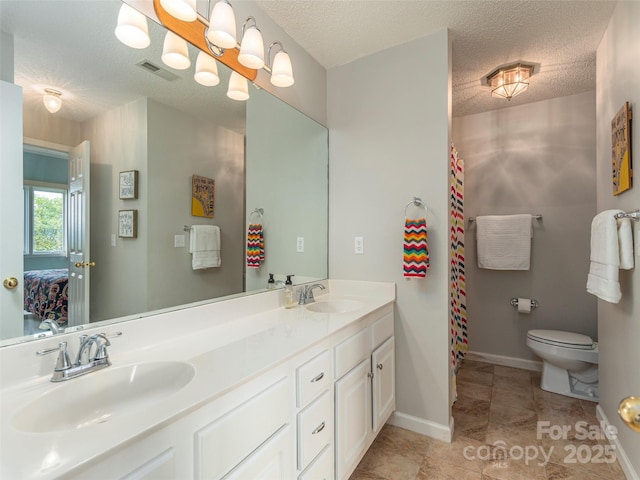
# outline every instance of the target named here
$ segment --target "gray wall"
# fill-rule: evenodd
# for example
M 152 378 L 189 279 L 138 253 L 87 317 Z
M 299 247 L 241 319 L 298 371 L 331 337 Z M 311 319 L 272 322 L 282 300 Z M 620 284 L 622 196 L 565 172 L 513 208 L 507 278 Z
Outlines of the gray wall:
M 640 66 L 638 51 L 640 44 L 640 2 L 619 2 L 597 51 L 597 84 L 596 88 L 597 132 L 597 211 L 617 208 L 629 211 L 640 209 L 640 186 L 636 175 L 634 187 L 616 197 L 612 196 L 611 165 L 611 121 L 625 101 L 629 101 L 637 117 L 640 110 Z M 640 336 L 640 221 L 633 225 L 636 250 L 636 266 L 634 270 L 620 272 L 622 298 L 619 304 L 612 304 L 598 300 L 598 323 L 600 354 L 600 407 L 608 419 L 618 429 L 618 439 L 637 475 L 640 475 L 640 435 L 625 426 L 617 415 L 617 405 L 624 396 L 640 396 L 640 376 L 637 369 L 640 364 L 640 349 L 637 342 Z M 633 120 L 631 137 L 635 143 L 635 165 L 638 172 L 640 129 L 640 120 Z
M 453 140 L 465 164 L 465 215 L 472 216 L 494 214 L 541 213 L 542 221 L 534 220 L 534 235 L 532 242 L 531 267 L 529 271 L 496 271 L 477 268 L 475 225 L 466 223 L 465 240 L 469 345 L 471 351 L 530 360 L 538 360 L 525 345 L 527 331 L 534 328 L 555 329 L 581 333 L 596 338 L 596 300 L 585 288 L 589 265 L 591 221 L 596 212 L 595 177 L 595 98 L 594 91 L 575 95 L 453 119 Z M 508 303 L 512 297 L 535 298 L 541 306 L 528 315 L 520 314 Z
M 450 43 L 447 30 L 435 34 L 328 71 L 328 112 L 330 135 L 330 273 L 332 278 L 397 282 L 397 298 L 395 316 L 397 412 L 393 422 L 443 439 L 450 435 L 449 382 L 448 260 L 449 256 L 448 232 L 449 130 L 451 83 Z M 413 196 L 420 196 L 430 209 L 427 217 L 431 266 L 426 279 L 404 280 L 402 269 L 404 209 Z M 364 236 L 364 255 L 354 255 L 354 236 Z M 399 78 L 407 80 L 398 88 Z
M 208 122 L 203 121 L 155 101 L 148 100 L 148 177 L 143 180 L 148 191 L 148 218 L 142 219 L 147 223 L 148 235 L 141 239 L 147 247 L 148 263 L 148 311 L 237 293 L 243 291 L 243 267 L 245 247 L 244 230 L 244 136 Z M 218 225 L 221 229 L 221 267 L 193 271 L 191 267 L 192 256 L 188 253 L 189 233 L 183 230 L 184 225 Z M 215 179 L 215 206 L 213 219 L 191 216 L 191 178 L 193 174 Z M 185 248 L 174 247 L 174 235 L 185 235 Z

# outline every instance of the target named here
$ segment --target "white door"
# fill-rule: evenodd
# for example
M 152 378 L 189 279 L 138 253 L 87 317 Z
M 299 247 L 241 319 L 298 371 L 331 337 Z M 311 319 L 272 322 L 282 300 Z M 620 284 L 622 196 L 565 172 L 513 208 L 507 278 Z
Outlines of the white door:
M 372 388 L 373 392 L 373 428 L 374 432 L 378 432 L 395 409 L 395 372 L 394 337 L 391 337 L 375 350 L 372 354 L 372 371 L 374 375 Z
M 371 383 L 370 358 L 367 358 L 335 383 L 336 421 L 335 427 L 336 437 L 335 451 L 336 465 L 336 480 L 346 480 L 357 465 L 368 445 L 367 441 L 371 430 Z
M 90 268 L 96 264 L 90 260 L 90 237 L 89 233 L 90 219 L 90 148 L 89 141 L 85 141 L 69 152 L 68 222 L 69 266 L 69 275 L 68 294 L 69 298 L 68 313 L 68 327 L 89 323 L 90 292 L 89 288 L 90 276 Z
M 23 306 L 24 218 L 23 172 L 22 89 L 16 85 L 0 81 L 0 103 L 1 107 L 0 126 L 0 279 L 4 284 L 0 289 L 0 340 L 24 335 Z

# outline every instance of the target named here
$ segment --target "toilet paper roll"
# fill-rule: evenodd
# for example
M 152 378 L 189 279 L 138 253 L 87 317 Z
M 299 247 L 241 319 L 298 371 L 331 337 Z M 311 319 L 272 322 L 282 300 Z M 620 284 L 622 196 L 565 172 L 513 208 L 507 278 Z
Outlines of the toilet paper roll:
M 518 298 L 518 313 L 529 314 L 531 311 L 532 306 L 532 302 L 531 299 L 527 298 Z

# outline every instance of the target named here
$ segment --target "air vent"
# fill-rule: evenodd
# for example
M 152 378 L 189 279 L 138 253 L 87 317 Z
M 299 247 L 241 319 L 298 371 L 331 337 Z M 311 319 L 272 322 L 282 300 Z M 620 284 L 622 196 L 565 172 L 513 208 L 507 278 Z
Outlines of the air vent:
M 137 63 L 136 65 L 145 70 L 168 81 L 174 81 L 180 77 L 164 69 L 145 59 Z

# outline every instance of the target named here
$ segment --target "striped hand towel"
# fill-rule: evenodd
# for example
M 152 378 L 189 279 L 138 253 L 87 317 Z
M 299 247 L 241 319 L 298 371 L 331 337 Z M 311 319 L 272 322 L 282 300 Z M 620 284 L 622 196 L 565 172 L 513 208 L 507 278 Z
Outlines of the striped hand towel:
M 265 259 L 264 252 L 264 239 L 263 228 L 261 224 L 250 224 L 247 233 L 247 268 L 260 268 L 261 264 Z
M 426 277 L 426 272 L 430 266 L 427 239 L 426 218 L 414 219 L 405 219 L 404 236 L 404 258 L 403 265 L 405 278 L 422 278 Z

